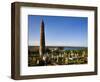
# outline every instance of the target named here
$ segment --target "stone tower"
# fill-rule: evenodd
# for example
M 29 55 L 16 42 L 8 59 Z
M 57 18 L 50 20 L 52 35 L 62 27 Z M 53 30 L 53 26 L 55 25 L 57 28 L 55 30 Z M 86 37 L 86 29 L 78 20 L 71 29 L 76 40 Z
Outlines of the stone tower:
M 40 29 L 40 56 L 43 56 L 45 52 L 45 32 L 44 25 L 44 21 L 42 19 Z

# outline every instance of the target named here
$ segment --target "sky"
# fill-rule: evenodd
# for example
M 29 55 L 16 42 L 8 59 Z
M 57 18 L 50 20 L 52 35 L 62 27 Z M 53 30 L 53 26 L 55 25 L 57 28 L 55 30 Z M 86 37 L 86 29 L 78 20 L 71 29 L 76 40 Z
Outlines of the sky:
M 44 16 L 32 15 L 28 15 L 28 45 L 31 46 L 39 46 L 40 44 L 40 28 L 41 22 L 43 19 L 45 26 L 44 24 L 45 32 L 45 45 L 48 46 L 77 46 L 86 47 L 88 46 L 87 41 L 88 43 L 87 39 L 88 41 L 88 18 L 86 17 L 73 17 L 67 16 L 69 17 L 65 16 L 66 17 L 62 16 Z

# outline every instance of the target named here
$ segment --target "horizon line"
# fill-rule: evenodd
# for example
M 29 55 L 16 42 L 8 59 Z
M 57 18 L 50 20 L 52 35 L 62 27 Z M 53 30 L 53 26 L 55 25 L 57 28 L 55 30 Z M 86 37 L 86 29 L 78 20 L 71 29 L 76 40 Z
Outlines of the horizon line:
M 44 47 L 89 47 L 87 46 L 67 46 L 55 45 L 49 45 Z M 40 46 L 38 45 L 27 45 L 30 46 Z

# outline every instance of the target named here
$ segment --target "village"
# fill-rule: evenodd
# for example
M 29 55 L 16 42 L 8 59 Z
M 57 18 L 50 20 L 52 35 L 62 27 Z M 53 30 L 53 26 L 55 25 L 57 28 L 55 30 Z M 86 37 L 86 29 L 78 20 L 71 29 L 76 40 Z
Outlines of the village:
M 47 46 L 46 51 L 44 55 L 45 56 L 40 57 L 39 54 L 39 47 L 30 47 L 29 50 L 30 48 L 28 55 L 29 53 L 28 61 L 29 59 L 28 63 L 29 61 L 29 66 L 37 66 L 52 65 L 64 65 L 79 64 L 86 64 L 87 62 L 87 58 L 88 54 L 87 56 L 88 53 L 87 48 L 83 48 L 79 50 L 64 50 L 64 48 L 62 47 L 57 47 L 59 48 L 55 47 L 56 48 L 52 47 L 48 47 Z

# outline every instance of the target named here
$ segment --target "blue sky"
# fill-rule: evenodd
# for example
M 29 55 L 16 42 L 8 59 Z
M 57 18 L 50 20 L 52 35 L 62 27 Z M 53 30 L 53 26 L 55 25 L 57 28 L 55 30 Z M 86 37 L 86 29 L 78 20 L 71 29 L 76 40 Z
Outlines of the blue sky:
M 45 40 L 46 46 L 78 46 L 87 47 L 88 43 L 87 45 L 88 36 L 87 33 L 88 35 L 88 18 L 86 17 L 71 17 L 67 16 L 69 17 L 64 16 L 66 17 L 62 16 L 41 16 L 33 15 L 29 15 L 28 18 L 28 45 L 38 45 L 39 47 L 40 41 L 40 28 L 41 20 L 43 20 L 45 25 Z

